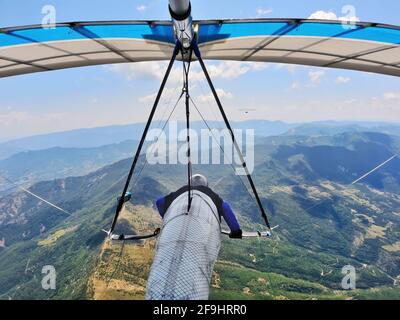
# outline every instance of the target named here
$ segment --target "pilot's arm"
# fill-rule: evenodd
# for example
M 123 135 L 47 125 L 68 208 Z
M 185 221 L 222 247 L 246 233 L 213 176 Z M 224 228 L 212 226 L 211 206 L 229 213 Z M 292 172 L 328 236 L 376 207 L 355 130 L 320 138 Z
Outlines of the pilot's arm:
M 241 239 L 242 237 L 242 231 L 234 213 L 230 206 L 227 202 L 223 202 L 222 207 L 222 211 L 224 219 L 228 225 L 231 231 L 229 237 L 235 239 Z
M 165 197 L 163 197 L 159 198 L 156 202 L 156 205 L 159 213 L 162 218 L 164 217 L 165 213 Z
M 164 216 L 168 209 L 171 204 L 176 197 L 177 193 L 179 194 L 180 189 L 178 191 L 170 193 L 169 195 L 162 197 L 161 197 L 156 201 L 156 205 L 159 213 L 162 218 L 164 218 Z

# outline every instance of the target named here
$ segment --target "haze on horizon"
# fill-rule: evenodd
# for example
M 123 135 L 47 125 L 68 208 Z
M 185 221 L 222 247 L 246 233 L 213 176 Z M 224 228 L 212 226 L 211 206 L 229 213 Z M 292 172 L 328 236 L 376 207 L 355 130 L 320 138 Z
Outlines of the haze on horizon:
M 304 122 L 332 120 L 400 122 L 400 87 L 399 78 L 352 71 L 267 63 L 229 62 L 207 62 L 228 115 L 233 122 L 254 119 L 276 120 L 288 122 Z M 26 136 L 84 128 L 145 122 L 166 65 L 165 61 L 145 63 L 110 65 L 63 70 L 1 79 L 0 106 L 0 141 Z M 219 2 L 212 17 L 203 2 L 194 0 L 193 5 L 199 18 L 228 17 L 293 17 L 340 18 L 344 4 L 334 1 L 299 1 L 295 4 L 286 4 L 279 1 L 254 1 L 253 5 L 236 4 L 227 8 L 223 5 L 226 0 Z M 132 19 L 168 19 L 168 13 L 164 7 L 166 0 L 140 1 L 123 0 L 116 6 L 103 1 L 96 1 L 96 6 L 72 0 L 67 3 L 55 0 L 58 21 Z M 400 3 L 384 0 L 379 5 L 375 2 L 355 0 L 353 4 L 355 8 L 354 19 L 388 23 L 400 25 L 399 17 L 396 13 L 400 8 Z M 20 0 L 6 4 L 8 16 L 0 15 L 0 26 L 40 23 L 43 1 L 34 0 L 22 9 Z M 216 120 L 216 106 L 196 62 L 191 72 L 192 95 L 206 119 Z M 171 108 L 178 96 L 181 88 L 181 68 L 178 62 L 167 87 L 156 119 L 162 118 L 165 109 Z M 184 109 L 181 105 L 172 119 L 184 119 Z M 199 116 L 193 110 L 191 119 L 200 120 Z

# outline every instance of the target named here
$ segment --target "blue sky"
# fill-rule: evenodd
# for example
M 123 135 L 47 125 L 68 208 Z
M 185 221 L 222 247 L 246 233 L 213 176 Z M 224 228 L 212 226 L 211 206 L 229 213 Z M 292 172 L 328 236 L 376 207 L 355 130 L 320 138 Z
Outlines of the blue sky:
M 215 82 L 220 91 L 228 113 L 232 119 L 240 120 L 257 118 L 295 122 L 322 120 L 375 120 L 400 122 L 400 82 L 398 78 L 349 71 L 287 66 L 272 64 L 254 64 L 210 62 L 215 74 Z M 164 64 L 156 63 L 136 65 L 100 66 L 66 70 L 1 79 L 0 96 L 0 140 L 48 132 L 115 124 L 122 124 L 143 121 L 147 116 L 152 96 L 157 89 Z M 269 17 L 297 17 L 306 18 L 318 11 L 343 16 L 342 7 L 349 4 L 355 7 L 354 15 L 363 21 L 379 22 L 400 25 L 400 2 L 391 0 L 321 1 L 297 0 L 293 1 L 227 1 L 192 0 L 194 19 Z M 143 19 L 169 19 L 166 0 L 143 1 L 123 0 L 112 1 L 98 0 L 45 0 L 1 0 L 0 27 L 41 23 L 42 17 L 42 7 L 49 4 L 56 7 L 58 22 L 69 21 Z M 195 67 L 196 80 L 193 84 L 193 96 L 207 110 L 210 104 L 206 85 Z M 161 108 L 166 108 L 179 92 L 179 81 L 171 81 Z M 212 111 L 204 112 L 209 119 L 214 118 Z M 176 116 L 182 119 L 184 114 L 181 109 Z M 212 2 L 214 10 L 209 10 Z

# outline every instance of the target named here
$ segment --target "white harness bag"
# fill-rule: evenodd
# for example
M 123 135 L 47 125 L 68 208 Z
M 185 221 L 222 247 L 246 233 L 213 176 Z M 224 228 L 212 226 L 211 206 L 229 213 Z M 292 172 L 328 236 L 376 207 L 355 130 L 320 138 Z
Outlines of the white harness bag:
M 217 208 L 211 198 L 202 192 L 194 190 L 190 212 L 188 214 L 188 192 L 184 193 L 172 202 L 164 217 L 164 223 L 156 247 L 156 252 L 147 285 L 146 300 L 207 300 L 209 296 L 209 290 L 213 269 L 219 253 L 221 242 L 220 236 L 221 232 L 220 219 Z

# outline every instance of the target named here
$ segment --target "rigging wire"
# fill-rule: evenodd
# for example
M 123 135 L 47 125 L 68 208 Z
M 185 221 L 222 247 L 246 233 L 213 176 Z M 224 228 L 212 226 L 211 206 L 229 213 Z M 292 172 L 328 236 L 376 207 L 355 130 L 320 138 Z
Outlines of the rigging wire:
M 363 180 L 373 173 L 375 172 L 393 160 L 399 156 L 400 156 L 400 153 L 394 155 L 387 160 L 382 163 L 359 178 L 352 182 L 351 185 L 353 185 Z
M 197 110 L 203 121 L 206 125 L 208 129 L 213 135 L 214 140 L 216 141 L 222 151 L 224 155 L 224 158 L 227 159 L 223 149 L 219 144 L 219 143 L 212 131 L 212 130 L 205 119 L 205 118 L 201 113 L 193 100 L 192 101 L 192 102 Z M 210 103 L 208 99 L 206 99 L 206 103 L 208 106 L 213 116 L 216 123 L 217 124 L 221 122 L 216 115 L 213 108 Z M 238 176 L 242 184 L 250 197 L 250 199 L 255 200 L 253 195 L 252 195 L 248 189 L 248 187 L 243 180 L 241 176 Z M 203 86 L 201 82 L 197 79 L 195 79 L 196 83 L 198 84 L 203 95 L 204 96 L 206 96 L 206 94 Z M 214 188 L 222 182 L 225 178 L 224 176 L 217 181 L 213 187 Z M 222 130 L 222 127 L 218 126 L 216 130 Z M 236 168 L 231 164 L 232 167 L 235 172 Z
M 209 102 L 207 98 L 206 102 L 213 116 L 216 123 L 220 123 L 221 122 L 218 118 L 214 111 L 214 109 L 211 105 L 210 100 Z M 253 195 L 250 192 L 246 184 L 243 180 L 241 176 L 237 176 L 242 184 L 246 190 L 250 197 L 250 199 L 255 200 Z M 203 120 L 203 121 L 206 125 L 208 129 L 212 134 L 212 131 L 210 127 L 205 120 L 205 119 L 195 104 L 193 100 L 192 101 L 192 102 Z M 206 94 L 203 86 L 200 80 L 196 79 L 195 80 L 198 85 L 204 97 Z M 219 184 L 226 178 L 224 177 L 223 177 L 215 183 L 214 188 Z M 219 143 L 215 136 L 213 135 L 214 136 L 214 140 L 219 144 Z M 223 129 L 219 126 L 218 125 L 217 130 L 221 130 Z M 223 150 L 220 145 L 220 147 L 224 155 L 225 158 L 225 154 Z M 237 169 L 232 165 L 231 165 L 234 171 Z
M 164 118 L 167 113 L 168 109 L 168 106 L 170 106 L 172 101 L 172 99 L 176 92 L 178 91 L 179 87 L 180 86 L 176 86 L 173 91 L 173 92 L 170 93 L 169 97 L 168 97 L 163 105 L 165 106 L 165 108 L 163 112 L 161 117 L 160 118 L 156 127 L 160 127 L 162 125 L 163 121 Z
M 22 191 L 45 203 L 61 212 L 62 212 L 70 216 L 73 214 L 64 209 L 56 205 L 34 193 L 25 188 L 18 185 L 14 182 L 3 175 L 0 176 L 2 178 Z
M 183 89 L 173 108 L 164 124 L 158 137 L 157 138 L 157 143 L 162 133 L 165 129 L 176 109 L 185 92 L 188 96 L 188 90 Z M 125 244 L 125 241 L 123 241 L 121 247 L 120 254 L 119 252 L 118 262 L 116 267 L 113 272 L 110 276 L 108 280 L 107 287 L 108 288 L 111 280 L 114 276 L 118 269 L 119 269 L 122 258 L 124 248 Z M 141 168 L 136 177 L 136 180 L 134 185 L 133 188 L 135 188 L 143 171 L 146 167 L 147 165 L 147 161 L 144 161 L 144 163 Z M 190 66 L 190 62 L 187 70 L 187 72 L 184 64 L 184 70 L 186 75 L 186 79 L 187 79 Z M 167 107 L 159 123 L 161 124 L 162 120 L 162 119 L 166 113 L 167 109 Z M 151 148 L 151 153 L 155 146 L 155 145 L 154 143 Z M 171 97 L 170 102 L 172 98 L 173 97 Z M 186 87 L 187 89 L 187 84 Z
M 212 135 L 217 144 L 222 152 L 225 159 L 227 159 L 227 157 L 225 151 L 222 146 L 219 142 L 211 128 L 205 118 L 200 111 L 196 104 L 192 98 L 190 98 L 192 102 L 192 103 L 202 119 L 205 124 Z M 247 186 L 240 175 L 238 177 L 248 194 L 253 201 L 254 199 Z M 229 163 L 235 172 L 236 168 L 234 166 L 232 162 Z M 224 178 L 221 178 L 216 185 L 220 183 Z
M 151 110 L 142 135 L 138 146 L 130 169 L 122 192 L 117 205 L 114 217 L 112 221 L 110 229 L 107 233 L 111 236 L 114 230 L 120 213 L 124 204 L 124 200 L 131 181 L 133 175 L 140 156 L 141 151 L 145 142 L 146 136 L 150 127 L 161 98 L 163 92 L 178 54 L 181 49 L 179 43 L 177 42 L 174 49 L 173 53 L 162 81 L 154 102 L 153 106 Z
M 165 129 L 176 109 L 184 94 L 184 93 L 183 89 L 182 92 L 175 103 L 168 117 L 165 121 L 161 129 L 160 133 L 156 139 L 156 143 L 157 143 L 162 133 Z M 116 266 L 113 272 L 110 276 L 107 282 L 107 290 L 109 287 L 109 285 L 112 279 L 118 270 L 120 266 L 125 246 L 125 242 L 123 239 L 121 246 L 120 252 L 118 256 L 118 261 Z M 136 187 L 139 181 L 139 178 L 144 170 L 147 166 L 148 162 L 144 160 L 144 162 L 135 178 L 135 182 L 131 189 L 133 189 Z M 160 119 L 159 124 L 161 124 L 164 117 L 168 109 L 169 108 L 166 108 L 161 118 Z M 151 147 L 150 152 L 152 153 L 155 147 L 155 143 Z M 169 101 L 170 103 L 172 99 L 171 95 L 171 99 Z M 175 92 L 176 90 L 179 87 L 176 87 Z
M 206 102 L 213 116 L 216 123 L 220 123 L 221 122 L 216 115 L 213 108 L 210 103 L 208 99 L 206 99 Z M 255 200 L 253 195 L 252 195 L 248 189 L 248 187 L 244 181 L 243 180 L 241 176 L 238 177 L 252 200 Z M 206 96 L 206 94 L 203 86 L 201 82 L 197 79 L 195 79 L 196 83 L 198 84 L 203 95 L 204 96 Z M 205 120 L 205 119 L 196 106 L 196 108 L 201 117 L 212 134 L 212 131 L 209 126 Z M 225 178 L 226 177 L 224 177 L 220 179 L 215 183 L 214 188 L 222 182 Z M 222 127 L 218 126 L 217 130 L 222 130 Z M 213 135 L 217 143 L 219 143 L 218 142 L 215 136 Z M 232 166 L 235 171 L 237 169 L 233 166 Z M 192 102 L 194 104 L 195 104 L 193 100 Z
M 175 111 L 179 103 L 183 96 L 184 92 L 182 91 L 176 102 L 173 107 L 173 108 L 168 117 L 165 121 L 162 127 L 161 131 L 156 140 L 157 141 L 158 141 L 162 133 L 166 127 Z M 107 282 L 107 290 L 108 288 L 111 280 L 119 268 L 122 257 L 125 244 L 124 240 L 122 243 L 120 252 L 118 258 L 118 262 L 116 267 L 112 274 L 109 278 Z M 147 161 L 144 161 L 143 166 L 142 164 L 141 168 L 136 176 L 135 182 L 132 188 L 135 188 L 139 180 L 139 178 L 146 167 L 148 163 Z M 164 113 L 159 123 L 161 124 L 162 120 L 164 117 L 168 108 L 166 108 Z M 154 143 L 151 147 L 151 152 L 153 152 L 155 145 Z M 172 96 L 170 100 L 171 102 L 172 98 Z
M 162 134 L 170 120 L 176 109 L 184 94 L 184 91 L 182 91 L 182 92 L 178 98 L 173 108 L 168 117 L 165 121 L 163 127 L 162 125 L 161 131 L 157 138 L 156 139 L 156 143 L 152 145 L 150 151 L 148 152 L 152 153 L 154 150 L 155 146 Z M 139 179 L 139 178 L 146 167 L 147 167 L 148 163 L 147 161 L 144 161 L 143 166 L 142 164 L 141 168 L 136 176 L 135 182 L 132 188 L 133 189 L 137 186 Z
M 188 213 L 190 212 L 193 195 L 193 192 L 191 184 L 192 171 L 191 152 L 190 129 L 190 105 L 189 82 L 189 75 L 192 57 L 193 49 L 190 49 L 188 58 L 187 67 L 185 62 L 183 49 L 181 52 L 182 56 L 184 75 L 183 79 L 185 96 L 186 118 L 187 143 L 187 158 L 188 162 L 187 173 L 188 197 Z
M 223 122 L 220 120 L 218 120 L 218 118 L 215 112 L 214 113 L 214 109 L 211 104 L 209 100 L 207 99 L 205 99 L 206 103 L 208 106 L 213 116 L 216 123 L 217 124 Z M 198 84 L 202 94 L 205 98 L 207 96 L 205 92 L 205 90 L 200 80 L 196 79 L 195 80 L 197 84 Z M 218 130 L 222 130 L 222 127 L 218 126 L 220 127 L 217 127 Z
M 246 163 L 243 155 L 238 144 L 233 130 L 225 112 L 217 92 L 206 66 L 201 56 L 201 53 L 196 43 L 194 45 L 194 50 L 204 74 L 206 78 L 212 93 L 217 104 L 220 112 L 225 124 L 231 135 L 232 141 L 242 164 L 243 169 L 245 170 L 248 181 L 251 187 L 262 217 L 267 227 L 271 229 L 268 217 L 265 210 L 258 192 Z
M 395 158 L 400 157 L 400 153 L 392 156 L 391 157 L 368 172 L 360 177 L 349 184 L 346 186 L 351 186 L 356 184 L 360 182 L 378 170 L 387 164 L 395 159 Z M 306 209 L 304 211 L 308 212 L 316 207 L 321 205 L 331 199 L 329 198 L 328 198 L 320 201 Z
M 215 189 L 225 178 L 226 177 L 222 177 L 219 179 L 213 184 L 212 189 Z
M 186 92 L 186 97 L 187 103 L 190 97 L 188 90 L 188 76 L 190 68 L 190 60 L 187 69 L 183 60 L 183 67 L 185 76 L 184 79 L 184 87 L 173 108 L 163 126 L 160 133 L 156 140 L 157 143 L 162 133 L 165 129 L 176 109 L 180 101 Z M 118 262 L 116 267 L 113 272 L 110 276 L 107 283 L 107 290 L 110 283 L 115 274 L 119 268 L 122 258 L 124 248 L 125 244 L 125 240 L 122 243 L 120 252 L 118 258 Z M 145 161 L 141 168 L 136 177 L 136 180 L 133 186 L 135 188 L 143 171 L 146 167 L 148 163 Z M 189 129 L 188 127 L 188 156 L 189 164 L 188 173 L 191 174 L 190 150 Z M 189 211 L 190 207 L 191 198 L 190 189 L 189 190 Z M 156 144 L 152 144 L 151 151 L 152 152 Z M 167 108 L 166 108 L 164 113 L 161 119 L 163 118 L 166 112 Z M 188 177 L 189 183 L 190 187 L 190 174 Z M 189 122 L 186 124 L 189 125 Z M 161 124 L 161 120 L 159 123 Z M 188 104 L 187 107 L 188 109 Z
M 68 215 L 71 215 L 72 213 L 54 204 L 40 196 L 25 188 L 20 186 L 16 183 L 10 179 L 1 174 L 0 178 L 2 178 L 22 191 L 43 202 L 47 204 L 55 209 Z M 165 123 L 162 129 L 163 130 L 164 130 L 170 119 L 172 115 L 175 110 L 177 105 L 183 94 L 182 92 L 181 96 L 176 103 L 173 110 L 172 111 Z M 159 123 L 161 124 L 162 120 L 164 117 L 168 108 L 166 108 L 162 117 L 161 118 Z M 170 94 L 169 100 L 166 104 L 170 102 L 172 98 L 173 93 Z M 139 177 L 142 170 L 143 172 L 143 167 L 141 171 L 140 170 Z M 160 137 L 160 134 L 157 139 L 157 141 Z M 136 180 L 135 185 L 138 184 Z M 123 177 L 118 181 L 119 182 Z

